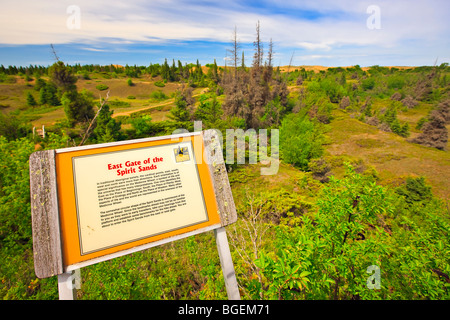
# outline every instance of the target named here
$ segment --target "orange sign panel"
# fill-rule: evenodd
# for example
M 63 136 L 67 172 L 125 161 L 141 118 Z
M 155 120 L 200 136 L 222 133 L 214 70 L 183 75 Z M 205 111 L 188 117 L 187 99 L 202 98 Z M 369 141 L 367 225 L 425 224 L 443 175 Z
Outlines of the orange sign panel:
M 198 139 L 194 136 L 156 140 L 132 143 L 101 145 L 88 148 L 61 150 L 56 153 L 56 169 L 64 266 L 67 266 L 95 258 L 213 225 L 220 224 L 215 195 L 209 170 L 203 155 L 204 148 L 202 138 Z

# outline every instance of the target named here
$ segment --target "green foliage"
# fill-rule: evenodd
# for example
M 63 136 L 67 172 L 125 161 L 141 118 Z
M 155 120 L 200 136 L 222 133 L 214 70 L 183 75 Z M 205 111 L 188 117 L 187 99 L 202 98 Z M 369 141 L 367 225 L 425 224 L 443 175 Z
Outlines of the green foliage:
M 212 93 L 206 94 L 201 95 L 198 99 L 200 103 L 194 113 L 194 118 L 197 120 L 201 120 L 205 129 L 214 128 L 219 130 L 223 128 L 223 123 L 222 118 L 223 114 L 223 110 L 221 105 L 217 98 L 216 94 Z
M 321 91 L 322 90 L 323 90 L 329 98 L 332 103 L 339 103 L 342 98 L 342 97 L 346 95 L 345 89 L 337 82 L 330 79 L 326 79 L 320 82 Z
M 95 139 L 97 143 L 111 142 L 118 141 L 122 139 L 123 135 L 120 130 L 121 128 L 121 123 L 112 118 L 113 110 L 110 111 L 109 107 L 106 103 L 102 108 L 96 120 L 96 126 L 93 132 L 95 136 Z
M 175 95 L 175 105 L 170 111 L 169 117 L 173 120 L 180 122 L 185 122 L 190 121 L 191 117 L 190 106 L 194 103 L 191 93 L 191 91 L 187 90 L 178 90 Z
M 127 83 L 128 86 L 133 86 L 134 85 L 131 78 L 128 78 Z
M 402 186 L 396 189 L 397 193 L 405 198 L 406 203 L 410 205 L 416 204 L 417 202 L 428 201 L 432 200 L 432 194 L 430 186 L 426 185 L 424 177 L 414 178 L 408 177 L 404 186 Z
M 409 183 L 411 189 L 420 190 L 420 201 L 428 203 L 418 212 L 409 212 L 387 188 L 376 185 L 370 178 L 357 174 L 350 166 L 344 179 L 338 180 L 332 177 L 329 184 L 324 187 L 317 202 L 318 210 L 314 217 L 303 216 L 301 225 L 293 227 L 282 225 L 276 226 L 275 252 L 264 251 L 256 261 L 256 265 L 260 268 L 262 283 L 255 281 L 250 288 L 253 298 L 260 297 L 282 299 L 449 299 L 448 283 L 450 248 L 448 241 L 450 229 L 449 220 L 442 205 L 429 199 L 429 194 L 422 182 Z M 380 289 L 370 289 L 367 285 L 369 275 L 366 271 L 372 264 L 380 269 Z M 388 221 L 396 214 L 397 218 L 389 226 Z
M 365 91 L 373 89 L 375 85 L 375 79 L 373 77 L 369 77 L 361 81 L 361 85 L 362 87 Z
M 245 201 L 237 206 L 237 211 L 239 215 L 244 215 L 249 210 L 251 206 L 260 208 L 259 214 L 264 221 L 269 221 L 275 224 L 284 223 L 282 224 L 295 225 L 301 222 L 301 216 L 310 211 L 313 207 L 313 203 L 306 200 L 304 196 L 289 191 L 284 188 L 280 188 L 276 190 L 263 191 L 256 194 L 247 191 Z M 242 175 L 235 176 L 234 181 L 238 181 L 242 183 L 246 183 L 245 180 L 252 181 L 255 177 L 245 171 L 242 171 Z
M 94 117 L 93 102 L 93 98 L 92 93 L 84 90 L 80 93 L 75 91 L 69 92 L 64 93 L 61 100 L 66 116 L 69 122 L 73 124 L 76 122 L 85 122 Z
M 46 83 L 40 88 L 39 93 L 39 105 L 42 105 L 47 104 L 52 106 L 56 106 L 60 105 L 60 101 L 58 95 L 58 90 L 56 86 L 51 82 L 47 83 Z
M 324 151 L 322 146 L 324 139 L 320 129 L 316 124 L 308 119 L 305 115 L 297 114 L 288 114 L 283 120 L 280 127 L 280 153 L 283 160 L 294 165 L 306 170 L 308 167 L 309 160 L 320 157 Z
M 25 137 L 31 132 L 31 128 L 29 124 L 25 123 L 16 116 L 10 113 L 5 115 L 0 111 L 0 135 L 10 141 L 24 137 Z
M 17 81 L 16 77 L 11 75 L 7 75 L 3 73 L 0 73 L 0 83 L 7 83 L 12 84 L 17 82 Z
M 0 162 L 3 168 L 0 172 L 0 274 L 1 281 L 0 286 L 0 299 L 25 299 L 37 293 L 36 281 L 32 267 L 32 252 L 29 177 L 28 160 L 30 155 L 34 150 L 33 142 L 25 138 L 9 141 L 4 137 L 0 135 Z M 49 298 L 45 293 L 40 295 L 41 298 Z M 43 284 L 42 289 L 48 289 Z M 55 292 L 55 286 L 52 291 Z
M 54 132 L 48 132 L 45 138 L 42 142 L 42 147 L 47 150 L 52 149 L 65 148 L 69 146 L 70 136 L 66 135 L 65 133 L 59 134 L 58 134 Z
M 145 117 L 134 118 L 131 123 L 133 128 L 134 128 L 137 136 L 140 137 L 148 136 L 153 131 L 153 127 L 151 122 L 151 118 L 148 116 L 143 116 Z
M 264 127 L 269 127 L 272 125 L 280 126 L 279 125 L 282 117 L 284 113 L 286 108 L 282 104 L 280 100 L 280 97 L 277 96 L 266 104 L 264 113 L 261 119 L 261 123 L 262 123 Z
M 47 82 L 43 79 L 41 78 L 37 78 L 39 79 L 36 79 L 34 87 L 34 90 L 39 91 L 40 91 L 41 88 L 45 87 L 46 83 Z
M 428 123 L 429 119 L 426 117 L 422 117 L 422 119 L 421 117 L 417 123 L 416 128 L 416 129 L 420 130 L 427 121 Z
M 169 98 L 165 93 L 160 90 L 155 90 L 157 91 L 153 91 L 150 95 L 150 98 L 153 100 L 157 101 L 161 101 L 165 100 Z
M 64 92 L 76 90 L 76 86 L 77 78 L 72 72 L 71 67 L 67 66 L 61 61 L 58 61 L 51 66 L 50 66 L 48 70 L 48 74 L 52 82 L 59 88 Z
M 120 99 L 116 99 L 108 101 L 108 105 L 112 107 L 113 108 L 127 108 L 131 106 L 132 105 L 128 102 L 119 100 Z
M 191 119 L 202 120 L 205 128 L 248 128 L 255 125 L 265 128 L 280 128 L 281 169 L 277 175 L 263 178 L 255 167 L 238 165 L 229 175 L 238 212 L 238 222 L 227 229 L 242 297 L 248 299 L 450 299 L 450 257 L 448 205 L 434 198 L 424 178 L 408 177 L 403 185 L 393 188 L 377 185 L 377 172 L 372 168 L 359 175 L 361 166 L 342 172 L 343 154 L 339 164 L 324 155 L 323 125 L 347 112 L 357 112 L 366 117 L 376 117 L 397 134 L 407 136 L 408 123 L 398 120 L 398 113 L 402 112 L 402 120 L 410 115 L 418 119 L 424 115 L 419 113 L 445 96 L 449 70 L 430 67 L 404 70 L 374 66 L 367 73 L 358 66 L 346 68 L 330 68 L 319 73 L 302 69 L 290 73 L 264 72 L 264 77 L 252 78 L 251 69 L 239 68 L 239 80 L 233 85 L 228 73 L 214 63 L 208 65 L 208 75 L 204 74 L 200 64 L 166 63 L 145 67 L 85 66 L 57 63 L 51 67 L 0 67 L 0 81 L 6 90 L 0 100 L 12 100 L 8 90 L 18 77 L 30 74 L 37 79 L 34 88 L 37 102 L 46 107 L 24 109 L 21 105 L 14 113 L 0 114 L 0 230 L 0 299 L 58 299 L 56 277 L 36 279 L 33 269 L 28 160 L 35 148 L 52 149 L 74 146 L 80 132 L 93 117 L 94 96 L 87 91 L 77 92 L 73 73 L 82 76 L 91 74 L 106 79 L 119 77 L 128 83 L 143 73 L 163 78 L 154 85 L 164 87 L 167 81 L 181 81 L 192 87 L 210 85 L 210 93 L 198 95 L 197 105 L 189 88 L 176 93 L 170 121 L 151 121 L 151 110 L 119 117 L 126 126 L 123 130 L 111 109 L 132 107 L 130 103 L 118 100 L 109 102 L 99 115 L 89 143 L 95 143 L 170 134 L 181 126 L 192 129 Z M 82 284 L 78 294 L 80 299 L 227 299 L 218 256 L 212 233 L 206 233 L 81 269 Z M 34 142 L 24 137 L 30 136 L 29 118 L 57 109 L 61 102 L 69 119 L 49 127 L 45 138 L 35 137 Z M 421 101 L 411 115 L 400 102 L 387 99 L 395 92 Z M 368 266 L 380 267 L 381 289 L 368 289 Z M 384 148 L 384 143 L 374 144 L 375 139 L 361 137 L 355 141 L 361 148 Z M 173 83 L 163 90 L 152 91 L 149 98 L 155 101 L 165 100 Z M 345 95 L 352 106 L 344 110 L 333 110 Z M 223 112 L 222 103 L 230 98 L 240 107 Z M 290 92 L 283 89 L 281 78 L 296 88 Z M 255 112 L 256 123 L 248 121 L 246 112 Z M 244 197 L 249 185 L 252 189 L 251 198 Z M 48 82 L 39 77 L 48 72 L 50 77 Z M 30 95 L 24 92 L 28 104 L 32 105 Z M 432 71 L 439 71 L 435 78 L 428 77 Z M 428 118 L 417 122 L 419 128 Z M 288 101 L 296 101 L 295 109 Z M 258 90 L 247 90 L 251 85 Z M 71 128 L 78 121 L 81 125 Z
M 80 71 L 76 73 L 79 74 L 80 74 L 84 80 L 89 80 L 91 79 L 90 74 L 86 71 Z
M 405 84 L 405 78 L 399 75 L 395 75 L 397 76 L 391 76 L 387 78 L 387 87 L 390 89 L 402 89 Z
M 154 84 L 155 86 L 160 87 L 165 87 L 165 85 L 163 81 L 156 81 Z
M 27 243 L 31 238 L 31 231 L 29 227 L 31 226 L 30 215 L 29 177 L 28 162 L 29 155 L 34 151 L 34 144 L 26 138 L 15 140 L 8 142 L 4 137 L 0 136 L 0 162 L 4 168 L 8 168 L 8 170 L 0 170 L 0 200 L 0 211 L 1 215 L 0 232 L 0 238 L 1 244 L 13 248 L 23 243 Z M 14 230 L 14 232 L 9 231 Z
M 37 105 L 37 103 L 34 97 L 31 93 L 32 92 L 27 92 L 27 96 L 26 98 L 27 104 L 28 106 L 32 106 L 33 107 Z
M 398 119 L 397 116 L 397 108 L 396 106 L 393 102 L 389 107 L 384 114 L 382 118 L 383 122 L 387 123 L 392 131 L 393 132 L 403 137 L 408 137 L 410 133 L 409 132 L 409 124 L 407 123 L 401 124 Z

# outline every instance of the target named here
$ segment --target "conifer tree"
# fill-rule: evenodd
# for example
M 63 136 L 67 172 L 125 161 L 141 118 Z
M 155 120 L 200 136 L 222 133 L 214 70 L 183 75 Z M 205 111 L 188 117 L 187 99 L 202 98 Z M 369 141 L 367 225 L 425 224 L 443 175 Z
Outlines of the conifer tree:
M 192 92 L 191 88 L 185 88 L 187 89 L 177 90 L 175 97 L 175 106 L 170 111 L 169 118 L 179 122 L 186 122 L 191 120 L 191 109 L 195 101 L 192 96 Z
M 37 105 L 37 103 L 33 95 L 29 92 L 27 92 L 27 104 L 28 106 L 32 106 L 33 107 Z
M 97 143 L 112 142 L 120 140 L 122 135 L 120 131 L 121 127 L 121 123 L 112 118 L 113 110 L 110 110 L 109 106 L 106 103 L 102 108 L 96 120 L 96 126 L 93 132 L 95 133 Z

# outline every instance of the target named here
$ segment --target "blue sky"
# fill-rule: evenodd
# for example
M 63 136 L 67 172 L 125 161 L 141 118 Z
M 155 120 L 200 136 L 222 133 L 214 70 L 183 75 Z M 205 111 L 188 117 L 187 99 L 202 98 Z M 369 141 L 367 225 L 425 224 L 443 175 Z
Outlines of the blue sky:
M 346 0 L 260 1 L 226 0 L 222 1 L 150 0 L 107 1 L 65 0 L 54 1 L 48 0 L 2 0 L 0 14 L 0 65 L 50 65 L 55 61 L 49 45 L 54 45 L 61 60 L 67 63 L 96 64 L 147 65 L 151 63 L 163 63 L 164 59 L 195 63 L 197 59 L 203 64 L 212 63 L 215 58 L 219 65 L 224 65 L 235 27 L 241 47 L 245 53 L 247 66 L 251 64 L 256 22 L 260 21 L 262 39 L 267 53 L 268 43 L 272 38 L 275 53 L 274 65 L 288 65 L 291 60 L 293 65 L 360 66 L 382 65 L 413 66 L 450 62 L 450 50 L 449 23 L 450 1 L 444 0 L 376 0 L 364 1 Z

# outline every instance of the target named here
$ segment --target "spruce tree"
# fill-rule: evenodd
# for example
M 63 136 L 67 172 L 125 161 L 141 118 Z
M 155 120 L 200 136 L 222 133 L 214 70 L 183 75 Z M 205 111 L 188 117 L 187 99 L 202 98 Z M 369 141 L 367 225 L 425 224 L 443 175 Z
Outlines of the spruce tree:
M 192 93 L 190 88 L 185 89 L 176 91 L 175 102 L 175 106 L 170 111 L 169 118 L 179 122 L 186 122 L 191 120 L 191 110 L 190 110 L 193 105 L 195 101 L 192 97 Z
M 27 92 L 27 104 L 28 106 L 32 106 L 33 107 L 37 105 L 37 103 L 33 95 L 29 92 Z
M 109 106 L 106 103 L 102 108 L 96 120 L 96 126 L 93 132 L 96 138 L 97 143 L 112 142 L 117 141 L 121 139 L 122 135 L 120 131 L 121 127 L 121 123 L 112 118 L 113 110 L 110 110 Z
M 41 88 L 39 92 L 39 100 L 38 98 L 39 105 L 43 105 L 47 103 L 47 97 L 45 87 L 46 86 L 42 87 Z
M 69 91 L 76 91 L 76 87 L 75 83 L 77 82 L 77 78 L 72 72 L 69 66 L 66 66 L 62 61 L 58 61 L 49 68 L 48 73 L 52 82 L 59 88 L 60 88 L 63 93 Z

